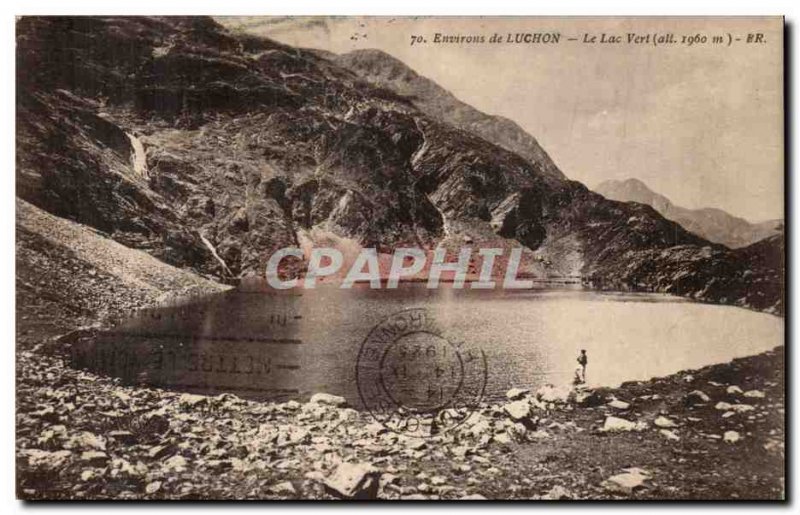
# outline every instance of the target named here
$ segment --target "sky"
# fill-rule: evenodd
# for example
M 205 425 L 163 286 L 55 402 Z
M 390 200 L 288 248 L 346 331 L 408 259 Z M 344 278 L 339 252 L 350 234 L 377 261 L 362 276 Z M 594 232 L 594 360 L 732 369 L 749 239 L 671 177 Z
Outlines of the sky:
M 340 53 L 376 47 L 398 58 L 419 73 L 435 81 L 463 101 L 487 113 L 510 117 L 538 140 L 565 175 L 592 188 L 604 180 L 638 178 L 676 204 L 688 208 L 717 207 L 754 222 L 783 217 L 783 115 L 782 20 L 778 18 L 534 18 L 320 17 L 218 18 L 229 27 L 256 33 L 288 44 Z M 472 44 L 432 43 L 436 32 L 448 35 L 483 35 L 545 32 L 562 34 L 559 44 Z M 582 44 L 584 34 L 599 36 L 604 33 L 625 36 L 629 33 L 668 35 L 707 35 L 708 43 L 691 45 Z M 764 33 L 764 43 L 746 44 L 747 33 Z M 423 36 L 428 43 L 411 45 L 411 36 Z M 726 40 L 718 46 L 709 42 L 715 34 Z M 728 34 L 743 40 L 727 46 Z

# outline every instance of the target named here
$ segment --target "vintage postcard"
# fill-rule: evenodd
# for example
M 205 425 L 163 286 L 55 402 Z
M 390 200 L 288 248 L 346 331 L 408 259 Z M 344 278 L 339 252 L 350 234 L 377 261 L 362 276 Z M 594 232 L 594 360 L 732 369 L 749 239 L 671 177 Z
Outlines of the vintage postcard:
M 784 21 L 781 17 L 19 17 L 16 27 L 16 490 L 24 500 L 785 500 Z

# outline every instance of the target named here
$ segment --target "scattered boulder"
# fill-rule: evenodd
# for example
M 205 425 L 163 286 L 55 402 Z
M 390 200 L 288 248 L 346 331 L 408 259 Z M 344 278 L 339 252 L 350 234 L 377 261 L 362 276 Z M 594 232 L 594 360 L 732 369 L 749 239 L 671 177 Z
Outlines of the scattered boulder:
M 732 404 L 726 402 L 720 401 L 715 405 L 715 409 L 723 411 L 729 411 L 733 408 Z
M 637 431 L 641 431 L 647 428 L 647 424 L 641 421 L 637 422 L 633 422 L 628 420 L 612 416 L 608 416 L 605 420 L 603 427 L 599 430 L 602 432 L 616 432 Z
M 625 473 L 614 475 L 603 482 L 602 486 L 608 490 L 613 492 L 617 492 L 627 494 L 632 494 L 636 489 L 644 486 L 644 482 L 650 478 L 650 474 L 646 470 L 639 468 L 623 469 Z
M 68 450 L 63 450 L 51 452 L 39 449 L 27 449 L 22 452 L 27 456 L 29 466 L 36 469 L 47 470 L 57 470 L 63 467 L 71 456 L 72 452 Z
M 503 432 L 498 434 L 494 435 L 494 442 L 503 445 L 511 444 L 512 440 L 511 436 L 507 433 Z
M 68 449 L 78 448 L 79 449 L 83 449 L 106 450 L 106 439 L 91 432 L 84 431 L 69 439 L 65 444 L 64 447 Z
M 535 398 L 540 401 L 550 403 L 562 403 L 566 402 L 572 390 L 567 384 L 562 387 L 556 387 L 550 383 L 541 387 L 536 391 Z
M 664 416 L 660 416 L 655 419 L 654 424 L 655 425 L 660 428 L 673 428 L 678 427 L 678 424 L 668 418 Z
M 749 390 L 744 393 L 744 397 L 751 398 L 765 398 L 765 393 L 759 390 Z
M 688 393 L 684 398 L 684 403 L 687 405 L 693 405 L 705 403 L 709 402 L 710 398 L 707 394 L 700 390 L 695 390 Z
M 391 487 L 397 488 L 397 484 L 399 479 L 396 475 L 389 473 L 385 473 L 380 476 L 379 482 L 379 490 L 383 491 Z
M 104 466 L 109 458 L 105 452 L 101 451 L 86 451 L 81 454 L 80 459 L 84 464 L 94 466 Z
M 523 400 L 519 400 L 508 403 L 503 406 L 503 410 L 509 415 L 509 417 L 516 421 L 521 421 L 528 418 L 531 411 L 530 404 Z
M 740 434 L 736 431 L 726 431 L 723 436 L 723 441 L 727 443 L 735 443 L 741 440 L 742 438 Z
M 281 495 L 297 495 L 297 491 L 294 486 L 290 481 L 286 481 L 274 485 L 269 488 L 270 491 L 276 494 Z
M 114 477 L 121 475 L 132 477 L 139 477 L 144 475 L 147 471 L 146 465 L 140 461 L 133 465 L 126 460 L 118 458 L 112 459 L 111 468 L 111 476 Z
M 325 405 L 329 406 L 338 407 L 342 407 L 346 406 L 347 402 L 345 398 L 343 397 L 325 393 L 315 393 L 311 398 L 309 402 L 313 404 Z
M 462 464 L 458 465 L 454 465 L 453 469 L 455 472 L 462 473 L 468 473 L 472 471 L 472 467 L 470 465 L 466 464 Z
M 388 428 L 382 424 L 376 421 L 373 421 L 364 426 L 364 429 L 368 435 L 376 436 L 390 432 Z
M 161 489 L 162 483 L 161 481 L 155 481 L 148 483 L 145 488 L 145 490 L 146 494 L 151 495 L 156 493 Z
M 347 499 L 374 499 L 377 497 L 380 473 L 376 467 L 366 463 L 341 463 L 323 483 L 326 490 L 333 495 Z
M 179 405 L 184 408 L 188 408 L 192 409 L 207 405 L 208 404 L 208 400 L 207 396 L 185 393 L 179 397 L 178 402 Z
M 294 400 L 290 400 L 280 405 L 283 409 L 290 411 L 294 411 L 298 410 L 302 407 L 300 403 L 298 401 Z
M 740 387 L 735 385 L 730 385 L 726 390 L 727 393 L 733 395 L 743 394 L 743 390 Z
M 136 436 L 132 433 L 128 431 L 116 430 L 108 433 L 108 436 L 114 440 L 123 444 L 130 445 L 136 443 Z
M 442 476 L 433 476 L 430 480 L 431 484 L 434 486 L 441 486 L 446 484 L 447 480 Z
M 478 438 L 487 433 L 491 431 L 492 425 L 490 421 L 485 417 L 481 416 L 477 420 L 466 428 L 464 432 L 473 437 Z
M 528 432 L 528 428 L 522 422 L 516 422 L 506 429 L 509 435 L 520 441 L 524 439 L 527 432 Z
M 506 392 L 506 398 L 511 401 L 519 400 L 523 398 L 530 393 L 528 389 L 512 388 Z
M 147 452 L 148 456 L 152 459 L 157 460 L 165 457 L 169 455 L 175 451 L 174 447 L 167 445 L 157 445 L 150 448 Z
M 679 441 L 680 439 L 679 435 L 675 432 L 676 431 L 666 429 L 662 429 L 658 432 L 668 440 L 673 441 Z
M 585 407 L 596 407 L 605 404 L 607 397 L 606 391 L 597 389 L 595 390 L 585 390 L 576 392 L 575 397 L 575 402 L 579 405 Z
M 164 463 L 164 470 L 167 471 L 181 472 L 187 469 L 187 460 L 183 456 L 179 455 L 175 455 L 167 459 Z
M 620 410 L 627 410 L 631 407 L 630 403 L 614 398 L 609 403 L 608 401 L 607 406 Z
M 480 494 L 470 494 L 460 498 L 460 500 L 472 501 L 476 501 L 488 500 L 486 497 Z
M 569 490 L 560 485 L 554 485 L 543 497 L 544 500 L 555 500 L 570 499 L 574 496 Z

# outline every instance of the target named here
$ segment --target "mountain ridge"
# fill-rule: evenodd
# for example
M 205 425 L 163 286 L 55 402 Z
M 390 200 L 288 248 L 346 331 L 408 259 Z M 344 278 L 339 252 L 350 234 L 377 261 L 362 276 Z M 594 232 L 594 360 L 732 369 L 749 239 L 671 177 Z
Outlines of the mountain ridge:
M 722 209 L 710 207 L 695 209 L 690 209 L 675 205 L 665 196 L 654 191 L 639 179 L 631 178 L 623 180 L 607 180 L 600 183 L 594 190 L 609 199 L 626 202 L 632 201 L 650 205 L 663 216 L 682 225 L 686 229 L 712 242 L 719 243 L 731 248 L 742 248 L 774 235 L 782 232 L 783 220 L 773 220 L 757 223 L 753 223 L 730 214 Z

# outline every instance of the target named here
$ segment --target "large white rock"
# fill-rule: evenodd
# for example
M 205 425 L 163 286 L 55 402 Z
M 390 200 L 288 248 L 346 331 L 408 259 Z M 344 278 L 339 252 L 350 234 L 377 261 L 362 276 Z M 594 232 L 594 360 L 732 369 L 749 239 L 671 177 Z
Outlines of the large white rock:
M 463 431 L 466 433 L 476 438 L 477 438 L 492 431 L 492 425 L 489 419 L 482 415 L 472 416 L 468 421 L 470 425 Z
M 735 443 L 742 439 L 739 433 L 735 431 L 726 431 L 723 436 L 723 440 L 727 443 Z
M 503 406 L 504 411 L 514 420 L 517 421 L 525 419 L 529 417 L 531 409 L 530 408 L 530 404 L 524 400 L 520 400 L 508 403 Z
M 323 484 L 327 491 L 332 494 L 347 499 L 373 499 L 377 497 L 379 483 L 380 473 L 377 468 L 367 463 L 341 463 L 331 475 L 326 478 Z
M 537 399 L 543 402 L 549 402 L 553 403 L 566 402 L 571 392 L 571 388 L 567 385 L 560 387 L 556 387 L 551 384 L 548 384 L 537 389 L 535 396 Z
M 615 475 L 604 481 L 603 486 L 608 490 L 627 494 L 631 494 L 635 489 L 643 486 L 644 482 L 650 478 L 650 475 L 647 471 L 640 468 L 624 469 L 624 473 Z
M 630 408 L 630 403 L 623 401 L 620 400 L 615 398 L 611 400 L 611 401 L 607 403 L 608 406 L 619 410 L 626 410 Z
M 605 420 L 603 427 L 601 429 L 602 432 L 613 432 L 636 431 L 641 431 L 647 428 L 647 424 L 644 422 L 634 422 L 624 419 L 612 416 L 608 416 Z
M 744 397 L 753 398 L 763 398 L 765 397 L 765 393 L 761 391 L 757 390 L 749 390 L 744 393 Z
M 663 416 L 659 416 L 659 417 L 655 419 L 654 424 L 655 425 L 660 428 L 673 428 L 679 426 L 675 422 L 668 418 Z
M 743 394 L 743 391 L 739 386 L 735 385 L 730 385 L 726 390 L 727 393 L 733 395 Z

